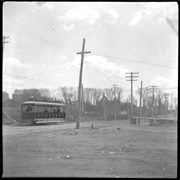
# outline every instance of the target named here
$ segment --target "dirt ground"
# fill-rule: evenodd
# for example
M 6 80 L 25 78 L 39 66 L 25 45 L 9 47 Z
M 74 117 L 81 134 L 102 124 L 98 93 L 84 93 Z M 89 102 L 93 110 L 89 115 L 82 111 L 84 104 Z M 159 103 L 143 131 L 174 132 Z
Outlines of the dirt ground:
M 139 125 L 135 125 L 129 124 L 129 121 L 90 121 L 86 122 L 81 122 L 79 131 L 75 129 L 75 123 L 66 123 L 53 125 L 21 126 L 3 125 L 3 177 L 121 177 L 136 178 L 140 177 L 147 178 L 177 178 L 177 126 L 158 125 L 154 126 L 150 126 L 146 123 Z

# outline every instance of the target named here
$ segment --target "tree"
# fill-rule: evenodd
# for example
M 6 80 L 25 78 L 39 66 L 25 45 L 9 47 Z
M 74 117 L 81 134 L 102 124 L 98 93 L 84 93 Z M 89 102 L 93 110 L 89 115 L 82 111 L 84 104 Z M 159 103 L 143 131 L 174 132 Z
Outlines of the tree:
M 112 101 L 114 98 L 114 88 L 105 88 L 104 91 L 105 95 L 109 101 Z
M 92 96 L 93 102 L 92 100 L 93 103 L 91 104 L 96 105 L 97 101 L 101 99 L 99 98 L 102 98 L 102 91 L 103 90 L 99 89 L 92 88 Z
M 134 95 L 133 97 L 133 105 L 137 105 L 137 101 Z M 131 95 L 129 95 L 128 98 L 128 102 L 131 102 Z
M 41 100 L 42 98 L 40 91 L 37 89 L 24 89 L 23 92 L 23 100 L 25 101 L 29 99 L 33 99 L 32 98 L 34 99 Z
M 42 97 L 43 98 L 47 100 L 53 100 L 52 96 L 51 98 L 51 93 L 49 89 L 39 89 L 39 91 Z
M 65 103 L 71 104 L 72 101 L 77 100 L 77 90 L 75 88 L 71 87 L 64 87 L 66 86 L 60 88 L 60 89 L 62 96 L 63 99 Z
M 149 94 L 148 89 L 146 88 L 142 88 L 142 99 L 146 99 Z M 136 89 L 136 94 L 140 95 L 141 89 L 139 86 L 137 90 Z

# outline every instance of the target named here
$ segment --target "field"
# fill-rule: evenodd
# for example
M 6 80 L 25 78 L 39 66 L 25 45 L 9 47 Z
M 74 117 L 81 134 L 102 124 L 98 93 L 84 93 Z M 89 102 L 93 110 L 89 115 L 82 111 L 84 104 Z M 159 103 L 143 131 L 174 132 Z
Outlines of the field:
M 177 126 L 169 125 L 153 126 L 149 126 L 147 122 L 140 125 L 129 124 L 129 121 L 96 121 L 90 120 L 85 122 L 81 122 L 79 131 L 75 129 L 75 122 L 52 125 L 23 126 L 7 125 L 3 125 L 3 177 L 120 177 L 137 178 L 141 177 L 146 178 L 173 178 L 177 177 Z

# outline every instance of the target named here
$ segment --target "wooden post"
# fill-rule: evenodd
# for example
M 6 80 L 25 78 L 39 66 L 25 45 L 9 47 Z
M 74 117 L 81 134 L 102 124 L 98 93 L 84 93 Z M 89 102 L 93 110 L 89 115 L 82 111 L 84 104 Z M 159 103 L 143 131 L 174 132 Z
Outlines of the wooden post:
M 140 96 L 140 100 L 139 113 L 138 125 L 140 125 L 141 111 L 141 106 L 142 92 L 142 87 L 143 81 L 141 81 L 141 85 Z
M 131 78 L 126 81 L 131 81 L 131 105 L 130 120 L 130 124 L 133 124 L 133 81 L 137 81 L 137 79 L 133 79 L 133 78 L 137 78 L 139 76 L 134 76 L 134 74 L 138 74 L 138 72 L 131 72 L 127 73 L 124 74 L 130 74 L 130 76 L 124 76 L 127 78 Z
M 87 53 L 91 53 L 90 51 L 86 52 L 84 51 L 85 47 L 85 37 L 83 40 L 82 50 L 81 52 L 77 52 L 77 54 L 81 54 L 81 63 L 80 70 L 79 79 L 78 94 L 78 113 L 76 125 L 76 129 L 79 129 L 80 124 L 79 126 L 79 124 L 81 116 L 81 100 L 80 102 L 81 96 L 81 91 L 82 77 L 83 66 L 84 54 Z

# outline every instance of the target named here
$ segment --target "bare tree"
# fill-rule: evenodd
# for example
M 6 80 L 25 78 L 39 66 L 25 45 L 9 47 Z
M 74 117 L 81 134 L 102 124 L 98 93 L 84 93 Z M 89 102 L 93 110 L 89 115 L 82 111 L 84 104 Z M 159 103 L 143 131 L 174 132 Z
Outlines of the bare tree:
M 92 89 L 93 105 L 96 105 L 97 101 L 99 101 L 102 97 L 102 92 L 104 92 L 100 89 Z
M 72 101 L 77 99 L 77 90 L 75 88 L 71 87 L 64 87 L 66 86 L 60 88 L 60 89 L 63 99 L 65 103 L 71 104 Z
M 87 102 L 88 102 L 93 105 L 96 105 L 97 101 L 99 101 L 102 97 L 102 92 L 104 92 L 100 89 L 92 88 L 85 88 L 84 91 L 84 101 Z
M 108 88 L 104 89 L 105 96 L 106 96 L 109 101 L 112 101 L 114 98 L 114 88 Z
M 40 93 L 42 97 L 50 98 L 51 97 L 51 93 L 49 89 L 39 89 Z
M 137 105 L 137 101 L 134 95 L 133 98 L 133 104 L 136 105 Z M 128 102 L 131 102 L 131 95 L 129 95 L 128 98 Z
M 121 101 L 122 97 L 122 95 L 123 89 L 119 87 L 118 86 L 116 90 L 117 96 L 118 101 Z
M 87 102 L 91 103 L 92 96 L 91 93 L 91 88 L 84 88 L 84 101 Z

